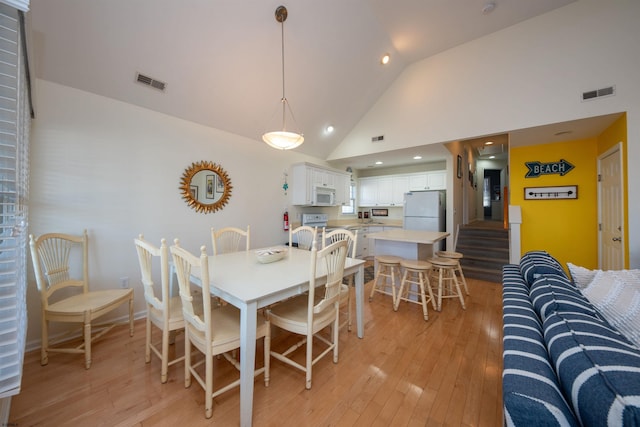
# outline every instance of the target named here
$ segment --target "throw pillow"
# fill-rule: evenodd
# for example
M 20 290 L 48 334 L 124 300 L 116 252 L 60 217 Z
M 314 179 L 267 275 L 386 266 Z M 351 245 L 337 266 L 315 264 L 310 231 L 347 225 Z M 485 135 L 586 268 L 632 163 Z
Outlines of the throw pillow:
M 579 266 L 573 264 L 568 262 L 567 265 L 573 282 L 578 288 L 583 289 L 593 280 L 597 272 L 602 270 L 592 270 Z
M 613 270 L 609 271 L 596 271 L 593 280 L 581 291 L 585 296 L 600 312 L 605 319 L 637 346 L 640 347 L 640 270 Z

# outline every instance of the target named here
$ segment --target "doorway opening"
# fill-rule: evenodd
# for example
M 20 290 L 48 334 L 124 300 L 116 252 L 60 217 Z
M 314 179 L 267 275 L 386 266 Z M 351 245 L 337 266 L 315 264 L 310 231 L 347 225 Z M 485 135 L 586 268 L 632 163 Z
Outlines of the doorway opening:
M 500 220 L 502 212 L 502 196 L 501 181 L 500 177 L 501 171 L 496 169 L 484 169 L 483 192 L 483 200 L 484 220 Z

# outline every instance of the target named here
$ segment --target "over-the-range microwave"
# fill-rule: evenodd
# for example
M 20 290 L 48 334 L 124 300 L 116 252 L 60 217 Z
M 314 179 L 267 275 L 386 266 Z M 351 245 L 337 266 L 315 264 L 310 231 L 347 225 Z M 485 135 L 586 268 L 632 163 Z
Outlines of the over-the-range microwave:
M 315 187 L 313 191 L 313 195 L 312 204 L 315 206 L 335 206 L 335 189 L 326 187 Z

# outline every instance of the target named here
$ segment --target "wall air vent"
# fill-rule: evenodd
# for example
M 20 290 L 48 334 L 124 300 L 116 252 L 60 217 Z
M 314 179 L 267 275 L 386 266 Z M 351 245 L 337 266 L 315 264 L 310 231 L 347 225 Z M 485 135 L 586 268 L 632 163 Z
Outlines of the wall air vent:
M 136 77 L 136 82 L 146 85 L 159 90 L 163 91 L 166 89 L 167 83 L 158 80 L 142 74 L 137 72 Z
M 371 138 L 372 143 L 383 142 L 384 140 L 384 135 L 378 135 L 380 136 L 375 136 Z
M 608 87 L 595 90 L 588 91 L 582 93 L 582 101 L 590 100 L 601 97 L 610 96 L 615 95 L 615 86 Z

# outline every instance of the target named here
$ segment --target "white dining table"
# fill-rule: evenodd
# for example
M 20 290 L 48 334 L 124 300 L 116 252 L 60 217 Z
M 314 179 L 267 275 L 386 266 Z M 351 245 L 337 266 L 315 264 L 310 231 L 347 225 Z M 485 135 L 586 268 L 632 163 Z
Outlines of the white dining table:
M 240 374 L 240 426 L 252 426 L 257 313 L 259 309 L 307 291 L 310 277 L 311 251 L 289 248 L 287 256 L 282 260 L 265 264 L 259 263 L 254 251 L 244 251 L 217 255 L 208 257 L 211 293 L 239 308 L 241 313 Z M 344 272 L 345 276 L 355 272 L 356 317 L 358 338 L 364 338 L 364 260 L 347 258 Z M 326 274 L 324 265 L 319 264 L 316 284 L 322 284 Z M 191 272 L 191 280 L 196 284 L 201 284 L 198 269 Z

